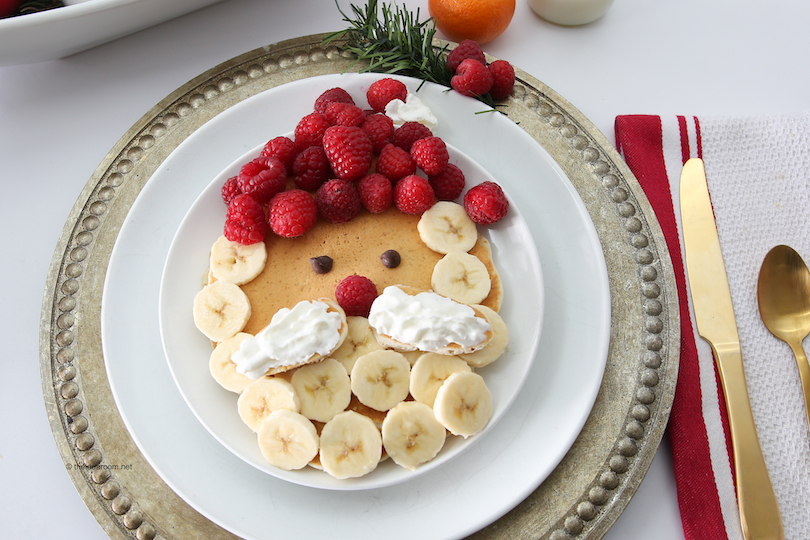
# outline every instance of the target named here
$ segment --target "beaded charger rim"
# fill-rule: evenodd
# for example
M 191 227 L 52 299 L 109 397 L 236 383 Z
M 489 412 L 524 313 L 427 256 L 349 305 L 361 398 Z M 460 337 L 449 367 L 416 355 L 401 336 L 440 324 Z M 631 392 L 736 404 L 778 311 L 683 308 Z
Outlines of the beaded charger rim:
M 40 336 L 40 365 L 44 397 L 54 438 L 69 475 L 86 504 L 110 538 L 150 539 L 184 538 L 184 530 L 211 538 L 236 538 L 195 511 L 162 481 L 134 444 L 117 409 L 106 376 L 101 345 L 101 301 L 106 268 L 115 240 L 127 213 L 146 181 L 172 150 L 201 125 L 234 104 L 260 92 L 294 80 L 358 69 L 352 58 L 338 50 L 339 41 L 323 47 L 324 34 L 297 38 L 252 51 L 223 63 L 182 86 L 144 115 L 117 143 L 90 178 L 72 210 L 55 249 L 43 299 Z M 474 534 L 473 538 L 512 538 L 523 535 L 554 539 L 600 539 L 624 510 L 647 471 L 666 428 L 677 380 L 680 332 L 678 301 L 671 261 L 659 225 L 640 186 L 609 141 L 572 105 L 532 76 L 516 68 L 517 82 L 504 112 L 548 151 L 570 179 L 589 211 L 604 249 L 611 290 L 611 339 L 606 370 L 593 410 L 576 441 L 556 469 L 525 501 L 491 525 Z

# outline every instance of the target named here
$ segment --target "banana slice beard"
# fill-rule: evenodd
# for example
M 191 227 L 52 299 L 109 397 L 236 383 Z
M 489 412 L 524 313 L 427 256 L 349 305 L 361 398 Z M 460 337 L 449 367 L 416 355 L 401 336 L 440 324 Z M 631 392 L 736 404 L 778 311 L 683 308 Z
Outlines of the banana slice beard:
M 435 264 L 431 277 L 431 285 L 434 291 L 442 295 L 464 304 L 480 304 L 489 294 L 492 286 L 489 272 L 483 262 L 477 257 L 469 253 L 458 251 L 449 252 Z
M 236 365 L 232 360 L 231 355 L 239 349 L 241 342 L 246 338 L 251 336 L 247 333 L 241 332 L 217 344 L 212 352 L 209 361 L 209 370 L 212 376 L 220 386 L 229 391 L 236 393 L 240 393 L 250 384 L 254 381 L 248 377 L 237 372 Z
M 366 354 L 357 360 L 351 372 L 351 389 L 353 393 L 361 403 L 378 411 L 388 411 L 406 398 L 409 392 L 410 364 L 402 354 L 391 350 L 380 350 Z
M 354 478 L 366 475 L 375 469 L 380 461 L 382 454 L 382 438 L 380 432 L 370 418 L 353 411 L 345 411 L 337 415 L 324 425 L 320 438 L 320 462 L 324 470 L 332 476 L 339 479 Z
M 508 328 L 505 322 L 498 313 L 484 305 L 477 305 L 473 308 L 483 313 L 483 314 L 491 324 L 493 336 L 487 346 L 479 350 L 472 353 L 459 355 L 467 364 L 473 368 L 482 368 L 500 358 L 507 349 L 509 340 L 509 335 Z
M 320 422 L 327 422 L 347 408 L 351 399 L 351 385 L 349 377 L 344 367 L 336 360 L 331 357 L 319 362 L 305 365 L 295 370 L 290 381 L 300 401 L 300 412 L 307 418 Z
M 265 377 L 251 382 L 240 395 L 237 401 L 237 408 L 239 416 L 248 427 L 255 432 L 259 431 L 263 423 L 274 411 L 282 409 L 299 412 L 301 403 L 292 384 L 284 379 L 273 377 Z
M 351 373 L 353 367 L 357 359 L 364 355 L 377 350 L 382 350 L 382 347 L 376 339 L 367 318 L 359 316 L 347 316 L 347 321 L 348 329 L 346 337 L 341 346 L 331 354 L 331 357 L 337 360 L 345 367 L 347 372 Z
M 220 236 L 213 244 L 210 253 L 209 264 L 211 275 L 217 280 L 240 285 L 250 282 L 264 269 L 267 256 L 267 251 L 263 242 L 247 245 L 240 244 L 229 240 L 224 236 Z
M 382 438 L 384 449 L 394 462 L 403 467 L 414 470 L 420 465 L 434 458 L 444 445 L 446 438 L 446 431 L 443 425 L 437 420 L 431 407 L 417 401 L 403 401 L 390 410 L 386 416 L 382 426 Z
M 429 406 L 433 407 L 439 389 L 448 377 L 454 373 L 471 371 L 470 365 L 459 357 L 443 355 L 432 353 L 424 353 L 416 362 L 411 370 L 409 385 L 409 391 L 414 399 Z
M 283 470 L 297 470 L 306 466 L 317 455 L 319 448 L 319 436 L 312 422 L 302 415 L 296 412 L 285 410 L 276 410 L 269 415 L 263 423 L 258 433 L 258 443 L 263 457 L 271 464 Z
M 452 434 L 466 438 L 479 432 L 485 427 L 492 415 L 492 395 L 481 376 L 473 372 L 458 372 L 449 376 L 438 390 L 434 404 L 434 413 L 438 421 Z
M 439 253 L 446 254 L 452 251 L 459 251 L 466 252 L 473 248 L 478 238 L 478 233 L 476 225 L 469 217 L 464 207 L 456 203 L 448 201 L 438 201 L 428 210 L 423 213 L 417 225 L 417 230 L 423 243 L 430 249 Z
M 248 297 L 237 285 L 216 280 L 214 283 L 207 285 L 196 294 L 193 305 L 193 317 L 196 327 L 213 342 L 221 342 L 242 331 L 251 315 L 251 306 Z

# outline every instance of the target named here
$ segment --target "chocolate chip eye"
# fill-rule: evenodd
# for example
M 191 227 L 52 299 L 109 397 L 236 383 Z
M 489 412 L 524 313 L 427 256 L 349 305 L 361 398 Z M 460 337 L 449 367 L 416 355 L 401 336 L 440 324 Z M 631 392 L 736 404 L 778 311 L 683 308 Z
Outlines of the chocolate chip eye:
M 381 260 L 384 266 L 388 268 L 394 268 L 398 267 L 401 262 L 401 257 L 399 253 L 395 250 L 386 250 L 381 256 Z
M 310 258 L 310 262 L 312 266 L 314 272 L 318 274 L 323 274 L 327 273 L 332 269 L 333 261 L 331 257 L 327 256 L 321 256 L 317 257 Z

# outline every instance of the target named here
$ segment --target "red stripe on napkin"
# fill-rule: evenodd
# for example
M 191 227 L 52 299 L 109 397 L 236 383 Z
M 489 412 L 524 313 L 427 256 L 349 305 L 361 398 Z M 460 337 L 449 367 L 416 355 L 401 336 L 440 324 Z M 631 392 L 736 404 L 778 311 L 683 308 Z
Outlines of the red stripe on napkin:
M 687 300 L 687 287 L 678 226 L 664 155 L 663 129 L 660 117 L 647 115 L 617 116 L 615 124 L 617 146 L 645 192 L 656 215 L 669 249 L 675 273 L 675 279 L 680 301 L 681 333 L 681 351 L 678 382 L 668 428 L 680 510 L 686 540 L 718 539 L 724 540 L 728 538 L 720 504 L 703 413 L 703 398 L 701 390 L 697 348 Z M 691 157 L 686 117 L 677 117 L 680 134 L 680 148 L 683 161 Z M 702 146 L 699 135 L 699 125 L 697 129 L 697 154 L 702 155 Z M 720 404 L 725 403 L 718 385 Z M 727 426 L 727 417 L 722 422 Z
M 684 164 L 689 158 L 690 154 L 689 143 L 688 130 L 685 116 L 678 116 L 679 131 L 681 138 L 681 148 L 682 160 Z

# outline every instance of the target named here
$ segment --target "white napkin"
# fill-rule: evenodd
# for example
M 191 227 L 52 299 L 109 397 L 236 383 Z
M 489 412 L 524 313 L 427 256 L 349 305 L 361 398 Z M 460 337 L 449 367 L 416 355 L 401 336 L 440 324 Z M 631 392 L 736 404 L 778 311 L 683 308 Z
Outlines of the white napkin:
M 790 115 L 736 118 L 621 116 L 616 121 L 617 144 L 650 198 L 666 235 L 667 221 L 671 222 L 670 251 L 679 250 L 676 273 L 684 273 L 678 191 L 681 168 L 688 157 L 703 157 L 738 326 L 750 398 L 763 451 L 780 507 L 787 540 L 810 540 L 810 437 L 796 362 L 789 347 L 769 333 L 760 319 L 756 297 L 759 268 L 767 252 L 778 243 L 792 246 L 810 263 L 810 113 Z M 687 539 L 716 537 L 725 529 L 726 538 L 742 538 L 731 469 L 728 458 L 722 395 L 718 396 L 710 345 L 698 336 L 696 327 L 689 321 L 697 350 L 702 418 L 690 419 L 678 414 L 680 401 L 688 398 L 677 388 L 670 435 L 682 516 Z M 707 506 L 704 490 L 708 490 L 706 478 L 689 478 L 700 466 L 691 447 L 696 444 L 707 444 L 718 504 L 716 511 Z M 717 525 L 707 537 L 705 526 L 715 517 Z M 705 436 L 693 437 L 692 432 L 705 430 Z M 810 339 L 804 340 L 805 350 L 810 349 Z M 689 378 L 688 369 L 681 374 Z

